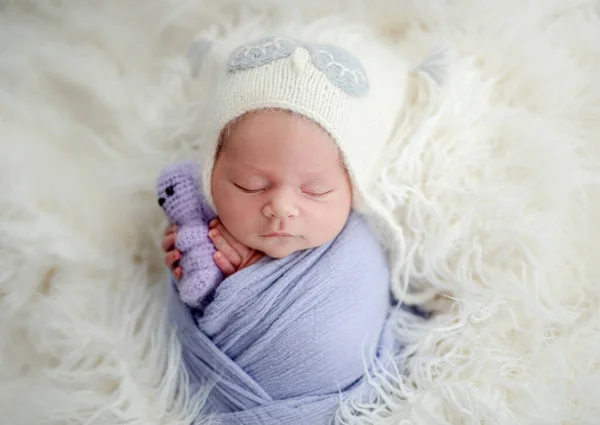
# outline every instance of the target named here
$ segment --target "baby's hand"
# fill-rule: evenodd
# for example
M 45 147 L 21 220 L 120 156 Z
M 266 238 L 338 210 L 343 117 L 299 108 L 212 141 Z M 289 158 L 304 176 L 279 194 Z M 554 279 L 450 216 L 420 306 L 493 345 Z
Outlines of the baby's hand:
M 256 263 L 265 255 L 261 252 L 250 248 L 237 241 L 224 227 L 218 219 L 214 219 L 210 224 L 209 238 L 213 241 L 217 251 L 214 255 L 214 260 L 225 276 L 229 276 L 242 269 Z
M 178 230 L 176 225 L 170 225 L 166 230 L 162 245 L 163 251 L 166 253 L 165 258 L 165 262 L 168 268 L 172 271 L 174 276 L 176 280 L 180 280 L 183 276 L 183 272 L 182 268 L 179 263 L 181 256 L 181 252 L 175 248 L 175 244 L 177 239 L 178 234 Z

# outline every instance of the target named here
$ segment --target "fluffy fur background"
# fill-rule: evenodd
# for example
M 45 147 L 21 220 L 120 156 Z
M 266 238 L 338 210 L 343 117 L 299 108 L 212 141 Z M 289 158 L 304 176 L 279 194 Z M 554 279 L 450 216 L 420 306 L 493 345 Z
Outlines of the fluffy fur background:
M 218 38 L 234 34 L 243 39 L 279 26 L 292 28 L 333 13 L 366 22 L 416 67 L 433 49 L 447 48 L 453 53 L 440 89 L 422 77 L 393 144 L 378 187 L 373 190 L 394 212 L 389 218 L 403 232 L 389 241 L 398 262 L 396 291 L 408 280 L 418 289 L 453 294 L 440 305 L 441 312 L 426 325 L 402 330 L 409 339 L 403 381 L 388 389 L 382 406 L 352 417 L 343 409 L 339 419 L 348 423 L 407 424 L 595 424 L 600 418 L 600 254 L 600 190 L 600 2 L 591 0 L 471 1 L 400 0 L 283 2 L 272 0 L 17 1 L 1 0 L 0 7 L 0 412 L 3 424 L 187 424 L 202 406 L 182 390 L 177 343 L 168 331 L 162 305 L 164 270 L 159 246 L 164 224 L 153 194 L 154 179 L 162 164 L 195 152 L 193 110 L 202 103 L 203 82 L 190 78 L 186 50 L 196 35 Z

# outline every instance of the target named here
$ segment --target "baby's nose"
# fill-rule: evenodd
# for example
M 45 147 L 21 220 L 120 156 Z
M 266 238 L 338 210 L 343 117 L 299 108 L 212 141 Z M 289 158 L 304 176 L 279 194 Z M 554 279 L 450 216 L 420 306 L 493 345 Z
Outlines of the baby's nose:
M 158 199 L 158 203 L 160 207 L 162 207 L 166 200 L 166 198 L 162 197 Z
M 272 218 L 276 218 L 280 220 L 291 218 L 298 216 L 299 212 L 295 206 L 290 203 L 282 203 L 275 200 L 265 205 L 263 209 L 263 214 L 267 217 Z

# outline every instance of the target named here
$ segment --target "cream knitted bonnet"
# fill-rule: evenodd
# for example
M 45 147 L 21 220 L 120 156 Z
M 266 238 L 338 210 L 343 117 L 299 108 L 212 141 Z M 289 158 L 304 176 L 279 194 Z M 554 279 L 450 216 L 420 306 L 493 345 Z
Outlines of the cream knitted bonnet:
M 204 190 L 210 203 L 213 204 L 211 193 L 211 176 L 222 130 L 231 121 L 251 111 L 267 108 L 278 108 L 301 114 L 322 126 L 338 145 L 353 185 L 355 209 L 362 210 L 366 205 L 366 194 L 377 175 L 383 149 L 393 130 L 404 93 L 407 73 L 395 59 L 393 54 L 369 36 L 353 34 L 347 37 L 335 36 L 336 43 L 328 44 L 325 37 L 314 37 L 310 40 L 284 36 L 265 37 L 238 46 L 229 55 L 217 78 L 215 101 L 203 171 Z

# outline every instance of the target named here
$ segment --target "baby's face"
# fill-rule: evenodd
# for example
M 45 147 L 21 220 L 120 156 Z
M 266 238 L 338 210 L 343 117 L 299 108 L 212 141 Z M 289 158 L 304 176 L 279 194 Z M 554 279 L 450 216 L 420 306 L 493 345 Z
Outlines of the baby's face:
M 351 210 L 352 200 L 351 184 L 340 158 L 334 142 L 320 126 L 308 120 L 296 117 L 286 111 L 273 110 L 252 112 L 234 124 L 223 140 L 223 146 L 215 165 L 212 177 L 212 194 L 219 217 L 226 229 L 242 244 L 263 252 L 272 258 L 282 258 L 296 251 L 320 246 L 337 236 L 345 225 Z

